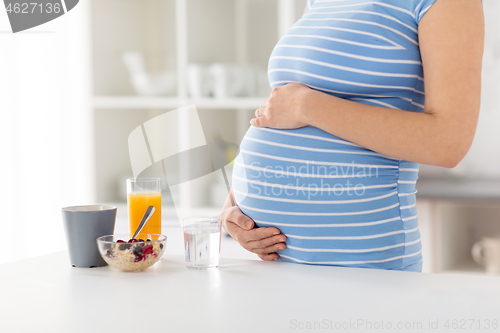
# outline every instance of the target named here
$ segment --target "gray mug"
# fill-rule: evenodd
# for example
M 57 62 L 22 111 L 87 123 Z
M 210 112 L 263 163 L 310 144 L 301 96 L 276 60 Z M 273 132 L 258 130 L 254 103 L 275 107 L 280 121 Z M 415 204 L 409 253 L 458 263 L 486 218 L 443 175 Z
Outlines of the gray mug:
M 74 267 L 93 267 L 106 266 L 107 264 L 102 258 L 98 249 L 96 239 L 101 236 L 113 234 L 114 230 L 117 208 L 113 206 L 93 205 L 75 206 L 62 208 L 63 221 L 69 253 L 71 265 Z

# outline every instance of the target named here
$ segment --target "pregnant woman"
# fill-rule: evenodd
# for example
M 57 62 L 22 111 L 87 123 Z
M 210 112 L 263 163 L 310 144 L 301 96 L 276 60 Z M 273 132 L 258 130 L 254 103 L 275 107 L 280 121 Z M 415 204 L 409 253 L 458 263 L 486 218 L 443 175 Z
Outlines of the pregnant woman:
M 474 135 L 479 112 L 484 26 L 481 0 L 308 0 L 305 14 L 280 40 L 270 56 L 268 74 L 273 91 L 262 107 L 257 109 L 234 164 L 232 191 L 224 209 L 223 226 L 245 249 L 258 254 L 262 260 L 283 260 L 298 263 L 415 271 L 422 270 L 422 255 L 416 208 L 415 187 L 420 163 L 452 168 L 467 154 Z M 236 206 L 230 204 L 233 196 Z

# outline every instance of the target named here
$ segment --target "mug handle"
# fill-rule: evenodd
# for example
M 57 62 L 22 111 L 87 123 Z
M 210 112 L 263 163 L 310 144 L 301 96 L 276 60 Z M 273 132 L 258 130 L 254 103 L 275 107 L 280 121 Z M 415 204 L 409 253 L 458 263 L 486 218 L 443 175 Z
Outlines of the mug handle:
M 485 265 L 485 258 L 483 254 L 483 252 L 482 241 L 478 241 L 480 242 L 477 242 L 473 245 L 471 253 L 474 260 L 476 262 L 480 265 L 484 267 Z

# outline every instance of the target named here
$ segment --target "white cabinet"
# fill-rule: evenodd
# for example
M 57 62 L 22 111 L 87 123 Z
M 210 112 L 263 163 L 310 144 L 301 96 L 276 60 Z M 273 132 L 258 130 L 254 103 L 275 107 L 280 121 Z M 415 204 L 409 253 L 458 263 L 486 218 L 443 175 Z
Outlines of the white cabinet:
M 93 0 L 92 5 L 91 23 L 92 29 L 93 105 L 94 114 L 96 199 L 101 202 L 122 200 L 124 178 L 132 176 L 127 143 L 129 133 L 146 121 L 165 112 L 195 103 L 202 121 L 206 124 L 205 135 L 219 136 L 225 141 L 238 143 L 244 134 L 255 109 L 262 105 L 265 97 L 206 98 L 194 99 L 188 96 L 187 67 L 190 63 L 206 64 L 221 63 L 252 64 L 266 70 L 270 53 L 282 33 L 301 16 L 307 0 Z M 148 71 L 172 71 L 177 79 L 175 92 L 168 96 L 139 96 L 134 93 L 127 70 L 122 60 L 123 53 L 130 50 L 139 51 L 144 57 Z M 178 133 L 180 142 L 189 136 L 189 129 L 181 126 Z M 153 174 L 162 174 L 157 165 L 148 171 Z M 197 189 L 208 195 L 208 188 Z

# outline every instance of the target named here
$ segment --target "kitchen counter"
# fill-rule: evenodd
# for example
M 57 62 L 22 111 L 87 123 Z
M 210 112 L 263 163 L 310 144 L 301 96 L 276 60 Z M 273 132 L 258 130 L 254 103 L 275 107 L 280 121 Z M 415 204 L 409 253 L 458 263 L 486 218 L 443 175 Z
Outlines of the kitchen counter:
M 457 200 L 476 201 L 500 203 L 500 179 L 449 179 L 445 178 L 429 179 L 423 178 L 418 180 L 416 185 L 417 193 L 417 199 Z
M 500 325 L 500 279 L 496 277 L 446 275 L 307 265 L 234 259 L 221 259 L 221 267 L 210 270 L 191 270 L 186 268 L 183 256 L 166 254 L 160 262 L 143 272 L 126 273 L 107 267 L 87 269 L 70 267 L 67 251 L 53 254 L 0 265 L 0 331 L 8 333 L 23 332 L 175 332 L 267 332 L 310 331 L 314 328 L 318 331 L 381 331 L 392 330 L 400 332 L 473 331 L 492 332 L 492 324 Z M 468 329 L 454 329 L 452 325 L 463 325 Z

